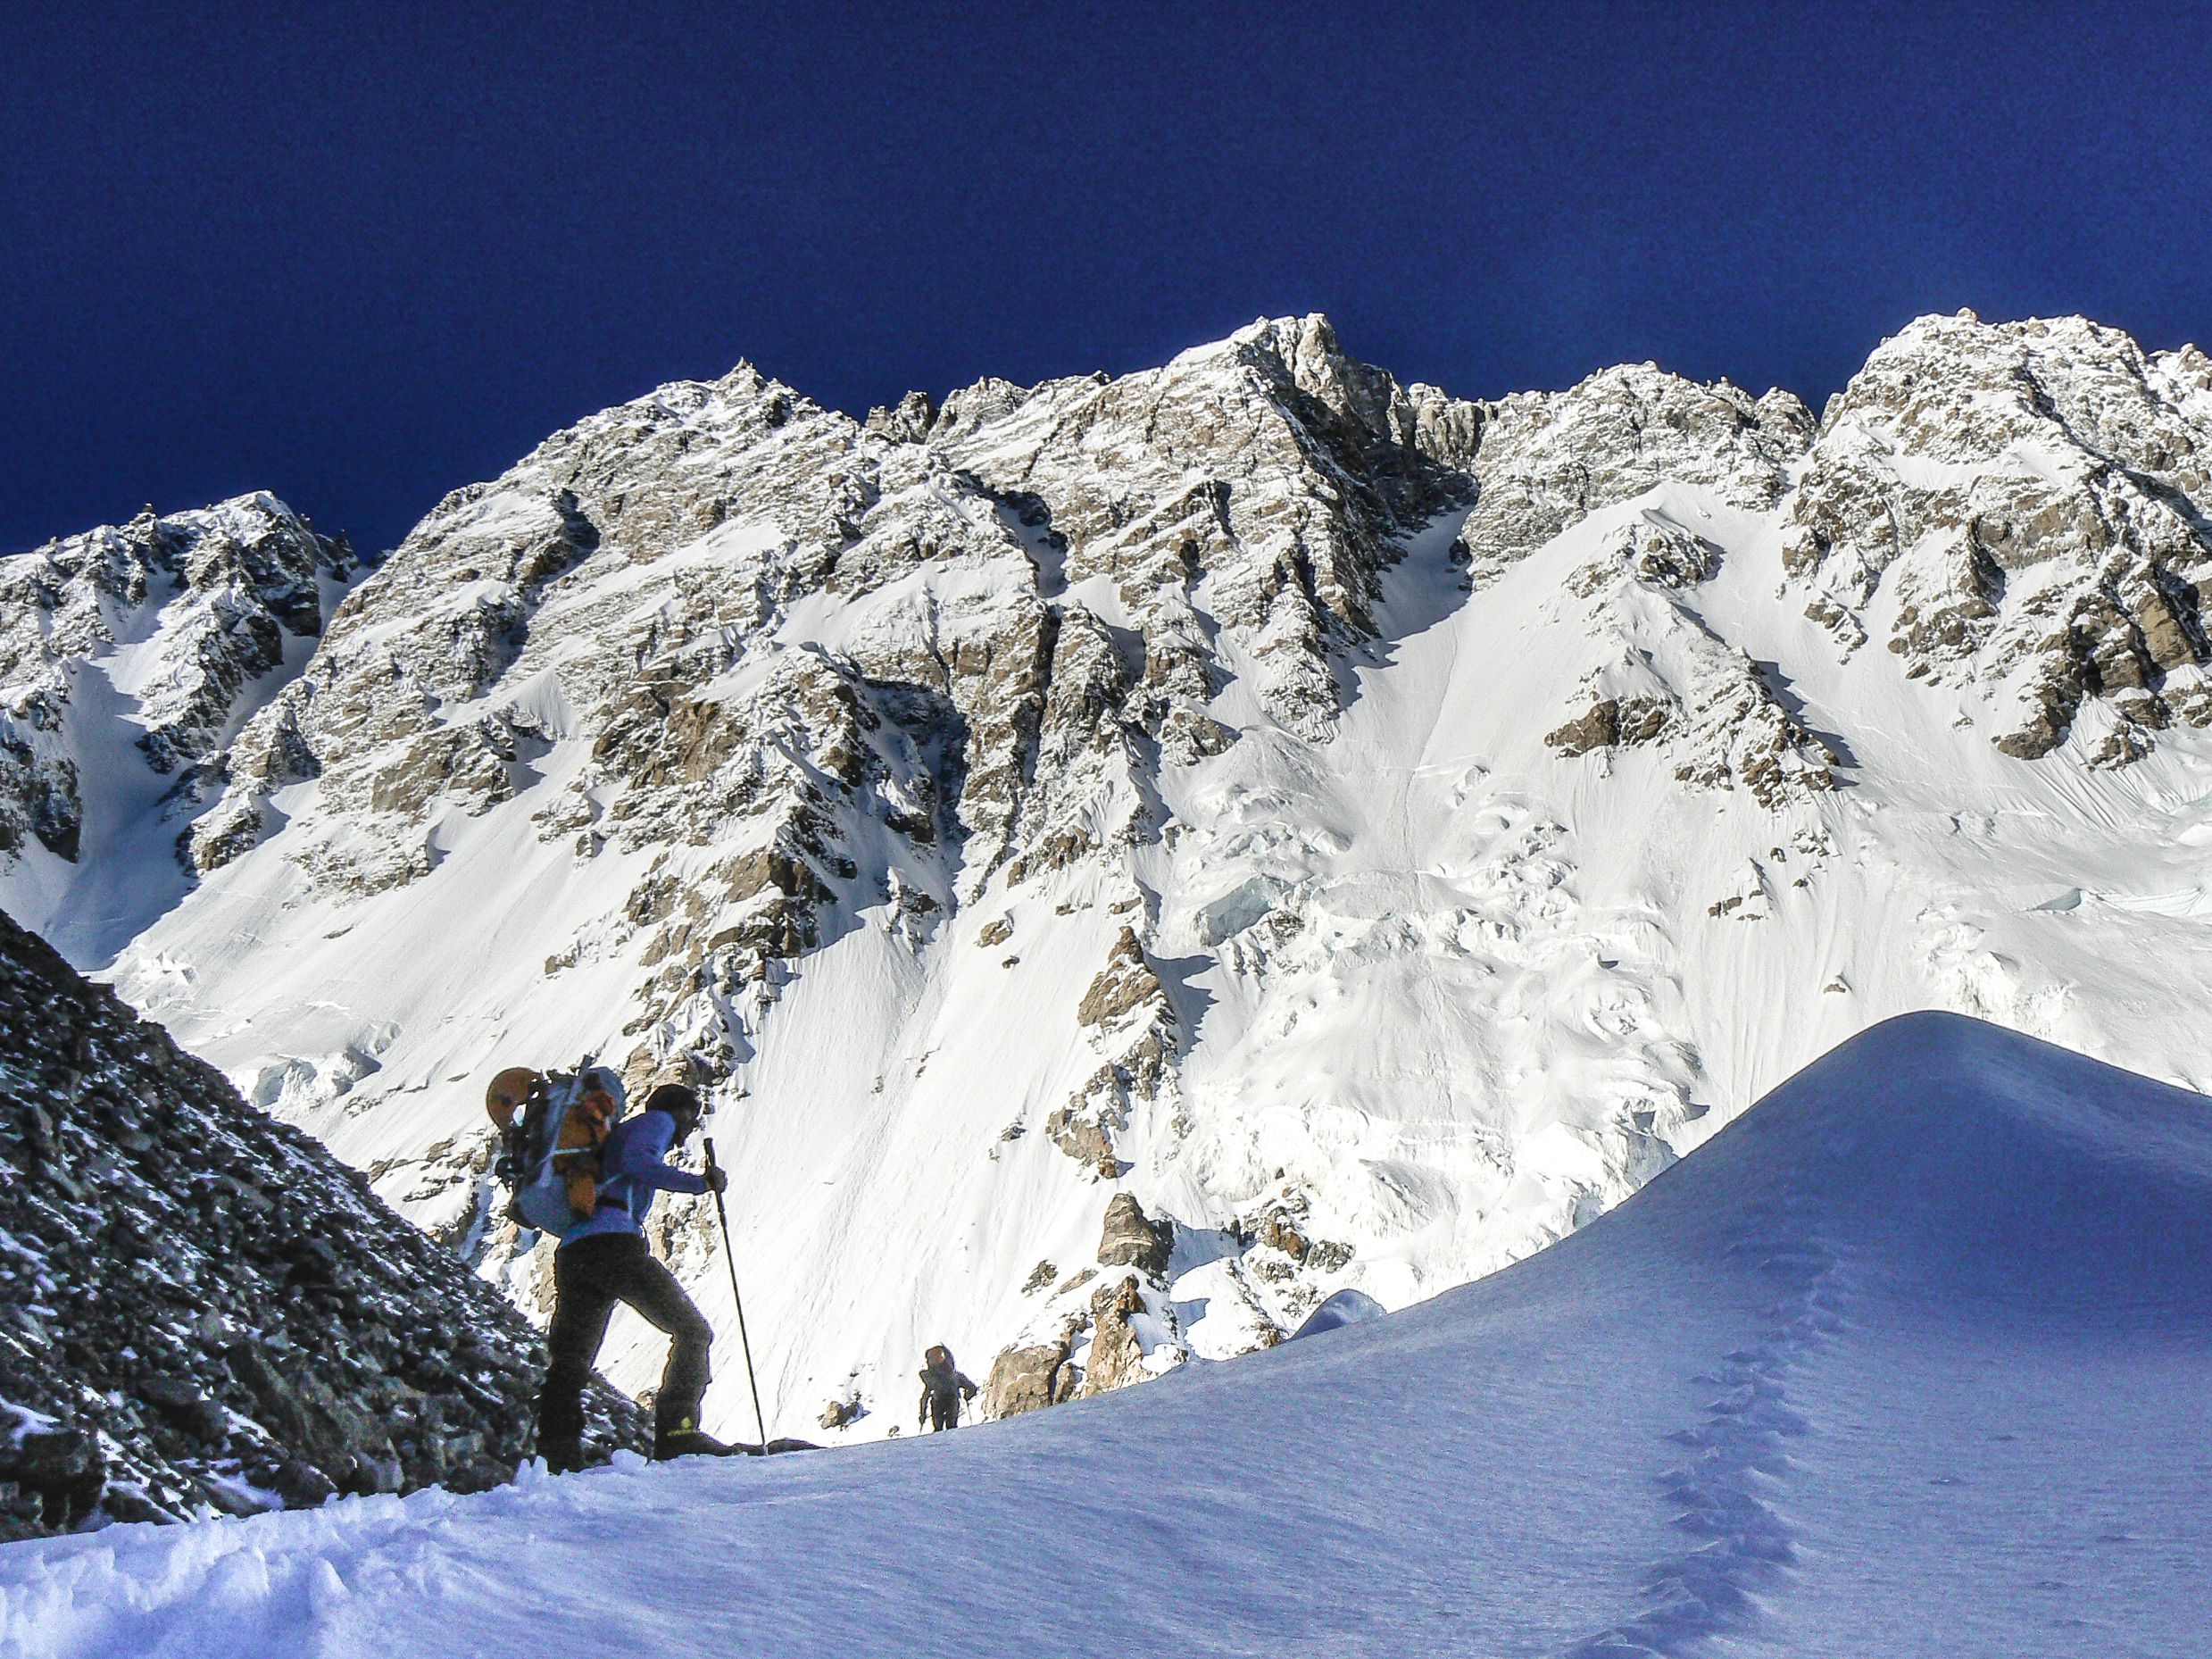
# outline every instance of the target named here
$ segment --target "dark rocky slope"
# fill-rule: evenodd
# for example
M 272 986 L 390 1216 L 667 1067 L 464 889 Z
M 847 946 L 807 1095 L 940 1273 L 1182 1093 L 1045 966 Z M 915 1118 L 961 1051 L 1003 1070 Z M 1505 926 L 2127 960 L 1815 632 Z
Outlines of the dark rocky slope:
M 528 1450 L 529 1404 L 540 1362 L 537 1337 L 513 1308 L 445 1250 L 389 1210 L 317 1143 L 245 1103 L 223 1079 L 5 916 L 0 916 L 0 1539 L 97 1524 L 318 1503 L 334 1493 L 403 1492 L 434 1482 L 469 1490 L 504 1481 Z M 592 1402 L 596 1438 L 642 1446 L 642 1417 L 629 1403 L 602 1387 Z

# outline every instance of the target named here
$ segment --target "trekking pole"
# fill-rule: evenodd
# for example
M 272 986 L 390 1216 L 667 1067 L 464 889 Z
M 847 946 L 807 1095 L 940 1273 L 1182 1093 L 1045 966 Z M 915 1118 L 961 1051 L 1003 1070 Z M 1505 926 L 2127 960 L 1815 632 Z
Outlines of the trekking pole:
M 756 1415 L 756 1428 L 760 1436 L 761 1455 L 769 1455 L 769 1444 L 735 1267 L 734 1253 L 723 1191 L 719 1184 L 714 1190 L 714 1199 L 723 1242 L 747 1373 Z M 703 1137 L 705 1162 L 711 1173 L 719 1168 L 711 1137 Z

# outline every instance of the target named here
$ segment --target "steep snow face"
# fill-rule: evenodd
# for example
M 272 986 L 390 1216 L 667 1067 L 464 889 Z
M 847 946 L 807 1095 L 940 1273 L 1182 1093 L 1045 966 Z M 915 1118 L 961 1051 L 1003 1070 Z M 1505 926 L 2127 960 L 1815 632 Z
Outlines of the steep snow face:
M 304 662 L 354 562 L 344 540 L 322 538 L 273 496 L 253 494 L 200 511 L 158 517 L 149 509 L 126 527 L 103 527 L 0 562 L 0 904 L 83 963 L 100 964 L 182 895 L 190 876 L 177 850 L 187 824 L 220 790 L 227 745 L 242 721 Z
M 954 1655 L 1055 1652 L 1560 1655 L 1589 1659 L 1695 1654 L 2146 1659 L 2194 1650 L 2212 1610 L 2201 1571 L 2212 1517 L 2199 1458 L 2212 1325 L 2212 1103 L 1982 1023 L 1927 1014 L 1876 1028 L 1807 1070 L 1613 1213 L 1530 1261 L 1413 1308 L 1120 1395 L 944 1438 L 752 1463 L 616 1467 L 463 1498 L 436 1492 L 185 1530 L 125 1529 L 0 1554 L 0 1640 L 29 1659 L 101 1659 L 123 1654 L 500 1653 L 573 1619 L 614 1646 L 672 1655 Z
M 2126 688 L 2075 626 L 2017 634 L 2079 690 L 2041 755 L 2010 744 L 1994 659 L 1905 619 L 1914 573 L 1964 546 L 1925 526 L 1863 559 L 1817 504 L 1859 477 L 1858 535 L 2017 481 L 2030 441 L 2119 458 L 2046 471 L 2066 513 L 2041 524 L 2033 619 L 2108 583 L 2090 506 L 2125 487 L 2170 509 L 2159 600 L 2191 640 L 2208 413 L 2184 353 L 2156 360 L 2089 324 L 1920 323 L 1885 347 L 1817 429 L 1797 400 L 1621 368 L 1559 395 L 1464 404 L 1350 360 L 1319 318 L 1264 322 L 1143 376 L 970 388 L 849 421 L 752 371 L 661 391 L 560 433 L 502 479 L 450 496 L 338 612 L 313 660 L 231 744 L 227 795 L 194 829 L 205 880 L 117 964 L 118 985 L 537 1310 L 546 1251 L 495 1218 L 479 1090 L 494 1069 L 601 1055 L 631 1076 L 698 1081 L 736 1184 L 736 1244 L 765 1383 L 789 1431 L 833 1404 L 845 1436 L 881 1434 L 903 1415 L 921 1348 L 945 1340 L 1007 1412 L 1273 1343 L 1341 1288 L 1398 1307 L 1516 1259 L 1615 1205 L 1819 1049 L 1888 1014 L 1932 1005 L 1981 1014 L 2185 1080 L 2209 1076 L 2197 847 L 2212 831 L 2212 742 L 2191 722 L 2188 663 L 2150 655 Z M 728 1280 L 705 1209 L 666 1205 L 657 1240 L 728 1337 Z M 659 1339 L 619 1324 L 608 1359 L 626 1384 L 650 1380 Z M 2146 696 L 2170 713 L 2156 743 L 2107 747 Z M 1133 1196 L 1160 1249 L 1117 1246 L 1107 1206 Z M 709 1410 L 735 1413 L 744 1383 L 727 1349 Z

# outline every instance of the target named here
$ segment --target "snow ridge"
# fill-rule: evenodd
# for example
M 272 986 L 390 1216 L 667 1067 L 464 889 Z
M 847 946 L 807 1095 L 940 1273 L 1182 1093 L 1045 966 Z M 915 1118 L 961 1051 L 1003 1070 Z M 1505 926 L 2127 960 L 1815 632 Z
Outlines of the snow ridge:
M 2204 1098 L 1959 1016 L 1922 1014 L 1878 1025 L 1805 1070 L 1603 1217 L 1506 1271 L 1407 1309 L 1127 1389 L 925 1440 L 785 1458 L 618 1465 L 463 1498 L 432 1491 L 190 1529 L 120 1529 L 0 1551 L 0 1643 L 28 1659 L 106 1659 L 113 1654 L 503 1653 L 574 1617 L 611 1646 L 702 1658 L 738 1646 L 793 1656 L 1094 1651 L 1385 1656 L 1435 1653 L 1803 1655 L 1933 1652 L 1966 1659 L 2147 1659 L 2191 1650 L 2212 1613 L 2200 1571 L 2212 1528 L 2197 1446 L 2212 1363 L 2212 1113 Z

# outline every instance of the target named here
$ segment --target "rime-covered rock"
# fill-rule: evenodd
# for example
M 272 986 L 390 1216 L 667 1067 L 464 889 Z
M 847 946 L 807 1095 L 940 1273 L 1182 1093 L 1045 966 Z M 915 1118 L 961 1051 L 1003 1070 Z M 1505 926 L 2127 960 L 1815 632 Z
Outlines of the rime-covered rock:
M 1812 589 L 1809 612 L 1852 650 L 1872 639 L 1903 659 L 1911 676 L 1967 692 L 2004 753 L 2035 759 L 2062 742 L 2084 700 L 2105 700 L 2120 721 L 2099 759 L 2123 763 L 2155 746 L 2151 734 L 2174 721 L 2212 722 L 2205 665 L 2212 654 L 2200 614 L 2212 562 L 2204 504 L 2212 489 L 2212 362 L 2194 348 L 2149 354 L 2125 334 L 2075 318 L 1991 325 L 1967 313 L 1923 319 L 1884 344 L 1830 406 L 1784 522 L 1784 563 Z
M 1643 364 L 1605 369 L 1561 394 L 1519 393 L 1485 407 L 1473 466 L 1480 494 L 1460 532 L 1460 546 L 1477 579 L 1484 581 L 1597 510 L 1631 499 L 1664 481 L 1705 486 L 1733 504 L 1755 512 L 1773 507 L 1787 489 L 1791 470 L 1813 439 L 1814 424 L 1801 400 L 1781 391 L 1757 399 L 1724 381 L 1707 387 Z
M 0 1538 L 123 1521 L 169 1520 L 318 1503 L 334 1492 L 400 1492 L 435 1483 L 467 1490 L 507 1480 L 528 1451 L 542 1354 L 529 1325 L 462 1263 L 370 1195 L 363 1180 L 308 1137 L 242 1101 L 217 1072 L 73 971 L 45 943 L 0 915 Z M 591 1409 L 602 1441 L 643 1446 L 643 1417 L 628 1400 L 595 1387 Z

